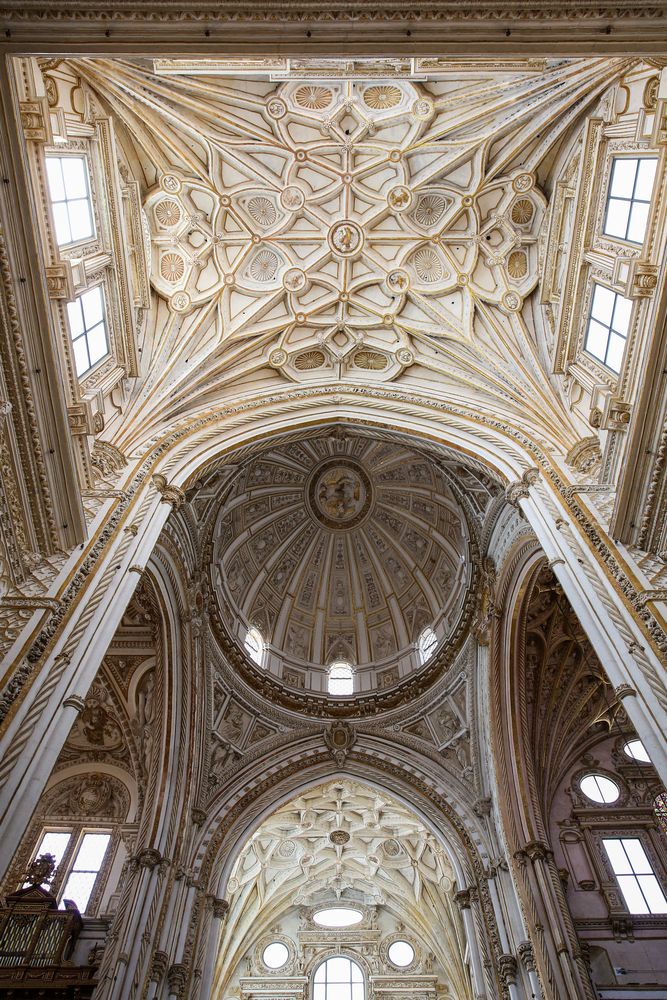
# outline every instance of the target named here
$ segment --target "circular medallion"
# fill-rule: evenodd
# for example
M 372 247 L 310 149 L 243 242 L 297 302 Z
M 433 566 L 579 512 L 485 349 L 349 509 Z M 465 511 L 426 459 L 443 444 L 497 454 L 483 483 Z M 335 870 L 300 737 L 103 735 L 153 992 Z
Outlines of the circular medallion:
M 182 187 L 181 182 L 177 176 L 172 174 L 164 174 L 160 179 L 160 185 L 164 191 L 171 193 L 178 193 Z
M 356 223 L 346 220 L 334 224 L 329 230 L 328 239 L 331 248 L 338 256 L 349 257 L 354 256 L 361 248 L 363 244 L 363 234 L 361 229 Z
M 271 367 L 278 368 L 282 367 L 287 362 L 287 353 L 282 349 L 279 348 L 272 351 L 269 356 L 269 363 Z
M 420 121 L 426 121 L 433 117 L 435 110 L 435 106 L 433 100 L 428 97 L 422 97 L 413 104 L 412 109 L 412 113 L 415 118 Z
M 303 270 L 296 268 L 290 268 L 283 274 L 283 286 L 287 291 L 294 292 L 302 290 L 306 284 L 306 276 Z
M 313 472 L 308 485 L 308 499 L 311 513 L 319 523 L 332 530 L 343 530 L 357 527 L 366 517 L 370 511 L 372 503 L 372 489 L 369 477 L 363 468 L 356 462 L 342 456 L 328 459 Z
M 189 294 L 183 291 L 179 291 L 170 298 L 169 303 L 171 309 L 176 312 L 185 312 L 190 308 L 191 302 Z
M 275 120 L 279 120 L 283 118 L 287 112 L 287 105 L 279 98 L 272 98 L 267 105 L 267 111 L 270 117 Z
M 408 272 L 400 268 L 392 271 L 387 275 L 386 284 L 391 293 L 396 294 L 404 294 L 408 290 L 410 282 Z
M 282 207 L 290 211 L 296 211 L 302 207 L 305 199 L 302 190 L 296 186 L 288 186 L 281 192 L 280 201 Z
M 405 211 L 411 206 L 412 200 L 412 192 L 404 185 L 400 185 L 391 189 L 388 194 L 388 206 L 395 212 L 401 212 Z

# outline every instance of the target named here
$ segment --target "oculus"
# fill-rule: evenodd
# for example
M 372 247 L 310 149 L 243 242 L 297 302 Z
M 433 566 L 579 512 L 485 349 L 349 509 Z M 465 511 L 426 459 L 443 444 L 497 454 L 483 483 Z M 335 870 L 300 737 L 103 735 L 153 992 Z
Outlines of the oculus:
M 283 967 L 287 962 L 289 955 L 289 951 L 285 944 L 279 941 L 273 941 L 265 947 L 262 953 L 262 960 L 265 966 L 270 969 L 277 970 Z
M 405 968 L 413 963 L 415 956 L 414 948 L 406 940 L 395 940 L 389 946 L 387 954 L 391 963 L 400 968 Z
M 581 778 L 579 786 L 584 795 L 592 801 L 601 804 L 610 804 L 616 802 L 620 795 L 619 787 L 613 780 L 599 773 L 590 773 Z
M 313 921 L 319 926 L 331 928 L 342 928 L 352 926 L 361 922 L 363 918 L 363 913 L 355 908 L 345 907 L 331 907 L 318 910 L 313 913 Z

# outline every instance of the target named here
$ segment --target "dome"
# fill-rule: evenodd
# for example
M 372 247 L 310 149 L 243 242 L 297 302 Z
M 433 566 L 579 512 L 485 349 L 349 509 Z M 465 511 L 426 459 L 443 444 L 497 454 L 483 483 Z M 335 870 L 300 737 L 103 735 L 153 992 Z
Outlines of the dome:
M 353 665 L 355 694 L 392 687 L 424 664 L 418 645 L 424 629 L 432 629 L 440 646 L 452 633 L 460 618 L 471 578 L 466 521 L 450 484 L 450 474 L 442 465 L 397 441 L 375 439 L 355 433 L 332 432 L 267 448 L 243 464 L 219 514 L 214 533 L 213 583 L 225 624 L 241 647 L 250 628 L 258 629 L 265 643 L 262 666 L 290 687 L 326 693 L 329 665 L 340 660 Z

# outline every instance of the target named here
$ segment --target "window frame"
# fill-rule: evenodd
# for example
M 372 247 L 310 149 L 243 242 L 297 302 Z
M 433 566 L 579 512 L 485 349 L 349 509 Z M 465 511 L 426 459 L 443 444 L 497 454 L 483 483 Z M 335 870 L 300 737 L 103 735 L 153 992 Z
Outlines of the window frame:
M 72 301 L 67 303 L 65 312 L 72 353 L 72 359 L 77 379 L 82 381 L 89 377 L 91 373 L 113 356 L 108 317 L 108 306 L 105 285 L 104 281 L 84 289 L 81 289 Z M 83 339 L 85 344 L 87 357 L 90 363 L 90 350 L 88 336 L 99 324 L 99 322 L 88 328 L 86 322 L 82 300 L 84 296 L 99 289 L 102 306 L 102 316 L 101 323 L 103 328 L 107 352 L 82 371 L 77 371 L 75 343 Z M 78 303 L 83 324 L 83 331 L 75 337 L 73 333 L 72 324 L 70 316 L 70 308 Z
M 96 826 L 83 823 L 62 823 L 54 822 L 41 825 L 33 848 L 28 857 L 28 864 L 36 859 L 41 852 L 41 845 L 47 833 L 69 833 L 69 840 L 48 891 L 56 898 L 59 910 L 63 907 L 64 892 L 86 834 L 102 834 L 110 837 L 95 877 L 85 909 L 80 911 L 84 915 L 92 915 L 97 907 L 100 895 L 106 884 L 107 877 L 116 849 L 116 836 L 113 827 L 109 825 Z
M 432 626 L 426 626 L 420 633 L 417 642 L 417 650 L 420 666 L 424 665 L 432 659 L 438 646 L 439 642 L 438 636 Z M 425 644 L 424 639 L 429 632 L 430 652 L 425 656 L 424 648 Z
M 316 983 L 316 978 L 318 971 L 330 961 L 336 959 L 343 959 L 349 962 L 351 966 L 356 966 L 361 976 L 362 996 L 362 1000 L 367 1000 L 368 994 L 368 985 L 366 973 L 360 961 L 358 961 L 357 956 L 353 956 L 342 950 L 337 950 L 320 957 L 312 969 L 310 977 L 310 1000 L 315 1000 L 316 991 L 315 990 L 316 985 L 323 985 L 324 989 L 324 1000 L 329 1000 L 329 990 L 326 976 L 323 984 Z M 353 982 L 350 968 L 350 1000 L 354 1000 L 352 987 Z M 330 985 L 339 985 L 337 982 Z
M 611 168 L 609 172 L 605 202 L 604 215 L 601 230 L 601 235 L 606 238 L 635 247 L 642 247 L 645 241 L 650 219 L 651 207 L 654 198 L 656 176 L 659 158 L 656 154 L 646 154 L 636 151 L 632 155 L 611 153 Z M 636 165 L 631 198 L 612 195 L 612 189 L 617 163 L 622 162 L 635 161 Z M 610 205 L 612 201 L 622 201 L 630 203 L 624 237 L 607 232 L 607 221 L 609 217 Z M 656 165 L 649 199 L 634 198 L 639 175 L 639 165 L 641 160 L 653 160 Z M 647 217 L 642 240 L 640 241 L 631 240 L 628 236 L 633 210 L 635 204 L 641 204 L 648 205 Z
M 587 357 L 617 378 L 619 377 L 624 365 L 634 317 L 635 300 L 629 298 L 610 286 L 594 280 L 591 285 L 591 290 L 586 324 L 583 341 L 583 350 Z M 600 288 L 615 296 L 610 320 L 608 325 L 593 316 L 596 288 Z M 607 334 L 604 360 L 596 354 L 588 347 L 592 321 L 607 329 Z M 630 311 L 626 333 L 622 334 L 612 326 L 616 312 L 618 298 L 630 303 Z M 618 371 L 607 363 L 612 334 L 622 339 L 624 344 Z
M 50 219 L 54 241 L 59 251 L 68 250 L 85 245 L 98 239 L 98 227 L 94 207 L 91 164 L 89 155 L 84 150 L 55 150 L 51 149 L 46 151 L 44 156 L 45 162 L 46 190 L 48 194 L 50 209 Z M 49 177 L 48 160 L 61 161 L 66 158 L 83 160 L 86 185 L 86 197 L 92 230 L 91 235 L 61 243 L 58 240 L 56 220 L 53 209 L 55 204 L 65 204 L 71 235 L 71 223 L 68 205 L 70 201 L 74 201 L 82 199 L 53 199 Z
M 627 832 L 617 833 L 611 831 L 603 832 L 599 841 L 608 867 L 616 884 L 626 910 L 634 919 L 641 918 L 667 918 L 667 895 L 664 888 L 662 879 L 648 851 L 644 839 L 635 832 L 628 834 Z M 665 903 L 665 909 L 652 911 L 639 878 L 652 877 Z M 641 895 L 647 908 L 646 912 L 633 911 L 623 888 L 622 879 L 634 879 L 636 889 Z M 611 841 L 620 843 L 630 867 L 630 872 L 617 872 L 611 856 L 608 851 L 606 844 Z M 638 844 L 646 860 L 649 870 L 645 872 L 637 872 L 628 851 L 625 846 L 625 842 L 633 842 Z
M 246 631 L 243 645 L 246 653 L 250 660 L 256 665 L 260 667 L 264 667 L 264 663 L 266 648 L 266 643 L 260 630 L 255 626 L 249 626 Z M 253 655 L 250 648 L 249 643 L 251 636 L 256 636 L 258 641 L 258 659 Z

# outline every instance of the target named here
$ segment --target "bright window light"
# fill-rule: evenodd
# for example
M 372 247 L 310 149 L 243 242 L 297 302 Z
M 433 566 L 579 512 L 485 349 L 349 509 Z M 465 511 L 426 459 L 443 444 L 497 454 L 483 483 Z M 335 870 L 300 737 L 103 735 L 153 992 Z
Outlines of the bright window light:
M 613 161 L 603 233 L 612 237 L 637 244 L 642 244 L 645 236 L 657 163 L 657 158 L 641 157 L 637 158 L 615 157 Z
M 328 693 L 334 695 L 353 695 L 354 685 L 353 671 L 351 665 L 344 661 L 336 661 L 330 665 L 328 680 Z
M 267 945 L 262 954 L 262 959 L 265 965 L 271 969 L 280 969 L 285 965 L 289 957 L 289 953 L 288 949 L 284 943 L 278 941 L 274 941 Z
M 632 301 L 606 287 L 595 283 L 585 344 L 586 351 L 616 373 L 620 371 L 629 328 L 632 308 Z
M 262 665 L 264 653 L 264 643 L 263 638 L 259 630 L 252 626 L 247 632 L 244 645 L 249 657 L 258 665 Z
M 345 956 L 335 956 L 321 963 L 315 971 L 313 982 L 313 993 L 312 1000 L 364 1000 L 364 981 L 361 969 L 355 962 Z
M 432 656 L 438 643 L 437 637 L 434 631 L 431 627 L 426 627 L 421 633 L 418 640 L 418 650 L 420 663 L 425 664 Z
M 70 840 L 71 834 L 69 831 L 45 831 L 33 856 L 33 860 L 44 854 L 50 854 L 55 857 L 56 870 L 61 863 Z M 30 884 L 26 882 L 22 887 L 26 887 Z
M 96 878 L 102 865 L 110 839 L 110 833 L 87 833 L 83 836 L 68 877 L 61 894 L 62 899 L 73 900 L 80 912 L 85 912 L 93 889 Z
M 635 838 L 604 838 L 603 843 L 629 912 L 633 914 L 658 914 L 667 913 L 667 900 L 664 895 L 640 840 Z
M 77 375 L 82 376 L 109 353 L 106 326 L 104 295 L 101 286 L 96 286 L 78 297 L 67 306 L 69 323 L 72 340 Z
M 615 802 L 619 797 L 619 787 L 615 782 L 603 775 L 592 773 L 583 777 L 579 783 L 581 790 L 588 798 L 597 803 L 604 804 L 609 804 Z
M 87 164 L 85 156 L 46 156 L 46 165 L 57 243 L 62 246 L 88 239 L 94 235 L 94 229 Z
M 641 740 L 637 739 L 634 739 L 627 742 L 623 748 L 625 755 L 634 760 L 643 763 L 651 763 L 650 758 Z
M 319 910 L 313 914 L 313 919 L 316 924 L 324 927 L 335 928 L 339 928 L 351 926 L 360 922 L 363 918 L 362 912 L 354 908 L 346 907 L 330 907 Z
M 407 941 L 401 940 L 396 940 L 389 945 L 388 952 L 388 956 L 391 963 L 400 968 L 408 967 L 413 962 L 415 955 L 413 947 Z

